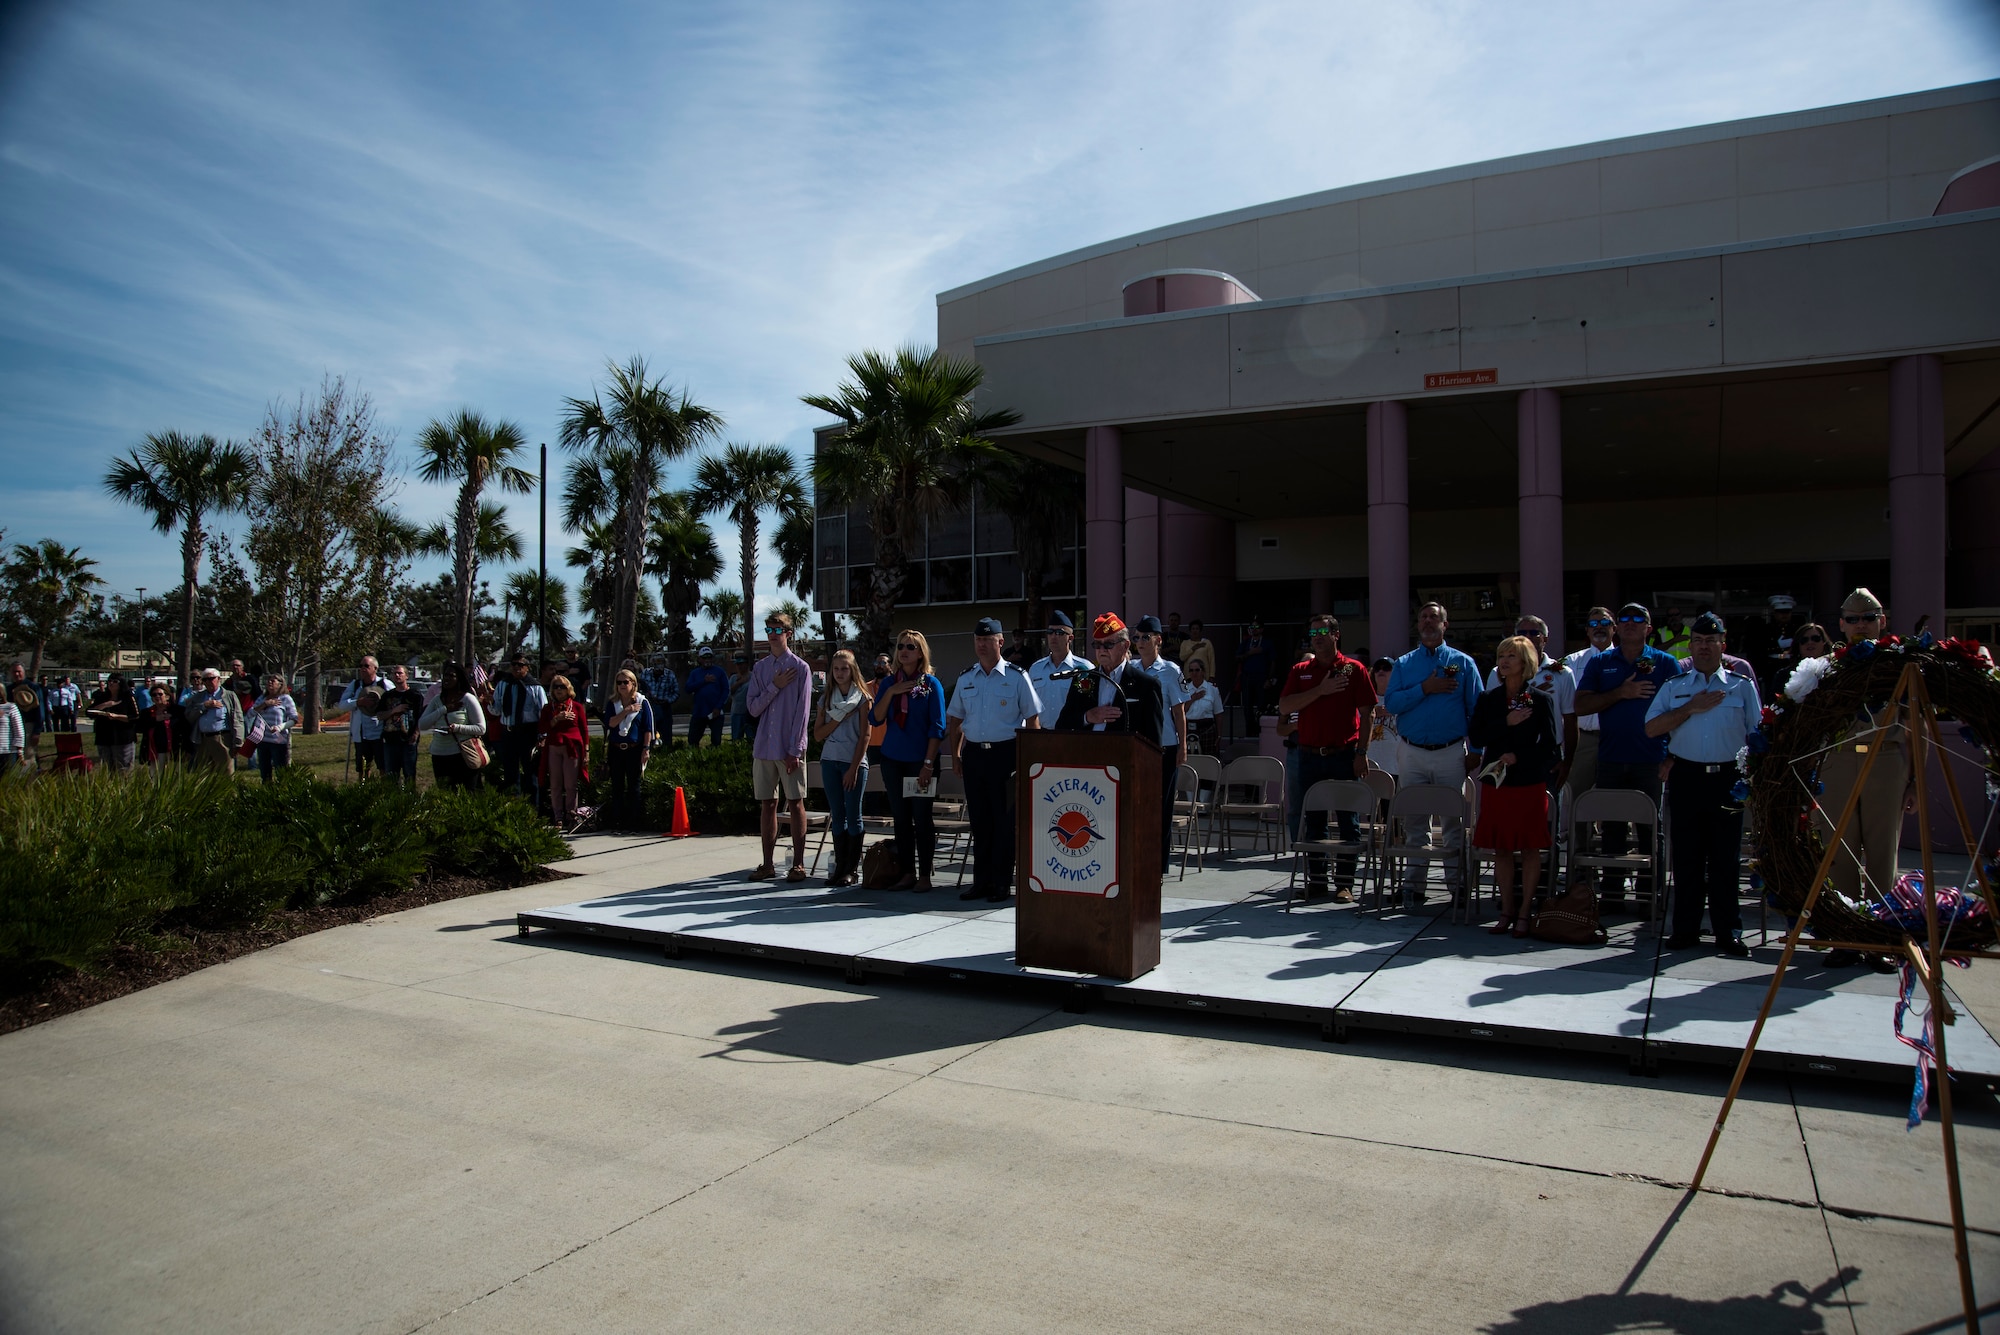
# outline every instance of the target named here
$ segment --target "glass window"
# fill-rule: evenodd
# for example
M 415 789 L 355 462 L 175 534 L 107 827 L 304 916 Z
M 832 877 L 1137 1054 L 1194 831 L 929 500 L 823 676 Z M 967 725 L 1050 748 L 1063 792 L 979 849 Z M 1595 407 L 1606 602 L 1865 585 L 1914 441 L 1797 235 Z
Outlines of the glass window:
M 872 566 L 852 566 L 848 568 L 847 593 L 849 608 L 864 608 L 868 603 Z
M 984 501 L 983 496 L 975 511 L 975 536 L 976 548 L 979 554 L 1008 552 L 1016 549 L 1011 519 L 997 508 Z
M 976 558 L 977 572 L 977 597 L 981 600 L 1013 601 L 1022 598 L 1022 576 L 1014 554 L 1001 554 L 992 556 L 982 555 Z
M 899 605 L 919 605 L 928 601 L 926 570 L 926 563 L 921 560 L 910 560 L 905 564 L 905 582 Z
M 847 523 L 844 516 L 821 517 L 817 522 L 818 545 L 817 565 L 821 567 L 834 567 L 847 565 L 846 548 Z
M 929 523 L 929 539 L 928 554 L 931 558 L 969 556 L 972 550 L 972 528 L 971 517 L 965 510 L 954 510 L 932 518 Z
M 972 561 L 968 558 L 930 561 L 930 603 L 968 602 L 972 596 Z
M 848 512 L 846 527 L 846 547 L 851 561 L 872 560 L 874 552 L 874 537 L 870 520 L 866 511 L 856 507 Z

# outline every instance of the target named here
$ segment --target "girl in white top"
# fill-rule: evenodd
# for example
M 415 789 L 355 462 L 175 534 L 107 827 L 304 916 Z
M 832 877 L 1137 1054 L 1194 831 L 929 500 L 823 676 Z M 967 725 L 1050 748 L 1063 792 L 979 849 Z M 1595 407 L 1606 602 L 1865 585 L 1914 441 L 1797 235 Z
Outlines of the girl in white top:
M 1396 717 L 1379 702 L 1386 694 L 1394 663 L 1393 659 L 1384 657 L 1378 659 L 1373 666 L 1371 672 L 1378 702 L 1372 710 L 1367 759 L 1370 765 L 1392 775 L 1396 774 L 1399 736 Z
M 461 751 L 461 740 L 482 737 L 486 729 L 485 716 L 464 669 L 454 663 L 447 663 L 441 673 L 438 695 L 425 709 L 419 720 L 420 730 L 430 733 L 430 751 L 435 782 L 441 786 L 474 787 L 478 780 L 478 771 L 466 767 Z

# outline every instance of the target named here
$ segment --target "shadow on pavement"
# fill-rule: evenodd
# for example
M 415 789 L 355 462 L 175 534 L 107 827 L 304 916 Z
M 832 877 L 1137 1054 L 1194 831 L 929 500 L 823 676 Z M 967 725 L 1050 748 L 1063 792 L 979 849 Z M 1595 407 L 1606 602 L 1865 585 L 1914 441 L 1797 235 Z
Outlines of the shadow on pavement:
M 1672 1332 L 1683 1335 L 1821 1335 L 1829 1329 L 1823 1313 L 1849 1307 L 1841 1292 L 1860 1275 L 1859 1268 L 1847 1267 L 1810 1290 L 1797 1281 L 1784 1281 L 1765 1294 L 1706 1300 L 1644 1292 L 1600 1294 L 1574 1299 L 1541 1303 L 1515 1310 L 1507 1319 L 1481 1328 L 1489 1335 L 1595 1335 L 1637 1330 Z

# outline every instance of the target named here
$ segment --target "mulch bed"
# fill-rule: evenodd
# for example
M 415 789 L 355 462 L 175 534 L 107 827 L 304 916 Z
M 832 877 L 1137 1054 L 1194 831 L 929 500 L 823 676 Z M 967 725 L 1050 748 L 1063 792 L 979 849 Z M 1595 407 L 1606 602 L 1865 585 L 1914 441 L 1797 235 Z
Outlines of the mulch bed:
M 120 946 L 92 972 L 64 974 L 0 995 L 0 1034 L 11 1032 L 170 980 L 304 935 L 442 901 L 571 878 L 573 874 L 540 867 L 510 882 L 454 875 L 424 878 L 406 892 L 358 903 L 279 911 L 261 923 L 225 930 L 178 929 L 173 937 L 152 945 L 130 944 Z

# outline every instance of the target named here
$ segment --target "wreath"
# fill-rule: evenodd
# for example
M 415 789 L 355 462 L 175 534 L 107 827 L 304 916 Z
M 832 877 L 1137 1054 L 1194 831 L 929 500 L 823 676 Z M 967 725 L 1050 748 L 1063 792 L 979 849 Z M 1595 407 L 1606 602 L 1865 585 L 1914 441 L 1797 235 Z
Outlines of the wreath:
M 1764 890 L 1771 905 L 1790 916 L 1801 912 L 1826 845 L 1814 812 L 1824 788 L 1818 777 L 1819 759 L 1845 734 L 1863 707 L 1878 708 L 1889 700 L 1907 664 L 1919 665 L 1947 748 L 1978 753 L 1988 784 L 2000 775 L 2000 676 L 1975 641 L 1935 640 L 1927 633 L 1908 640 L 1891 636 L 1837 648 L 1830 658 L 1802 662 L 1780 695 L 1763 710 L 1763 726 L 1739 759 L 1747 780 L 1747 803 L 1754 817 L 1759 842 L 1752 864 L 1752 888 Z M 1820 938 L 1898 947 L 1907 933 L 1922 936 L 1921 913 L 1913 924 L 1910 895 L 1887 893 L 1871 903 L 1851 900 L 1827 887 L 1816 901 L 1809 925 Z M 1939 886 L 1939 911 L 1946 945 L 1958 949 L 1991 948 L 1996 942 L 1996 916 L 1970 885 L 1954 895 Z M 1967 791 L 1960 791 L 1977 839 L 1987 802 L 1983 784 Z M 1985 867 L 1988 885 L 1994 883 L 1994 864 Z M 1827 826 L 1839 817 L 1838 810 L 1826 811 Z

